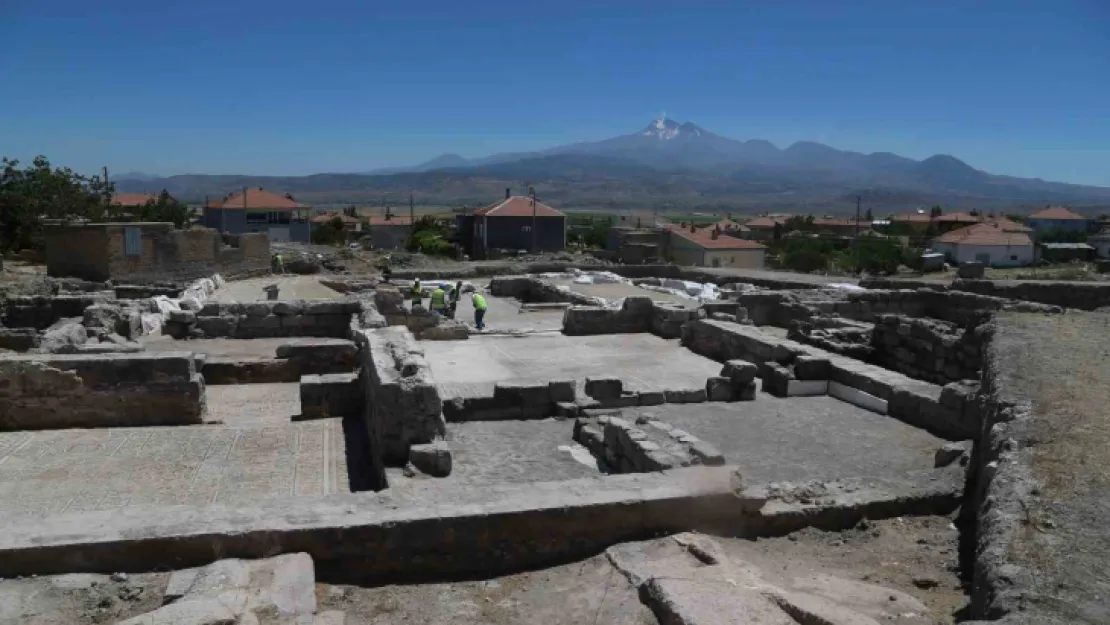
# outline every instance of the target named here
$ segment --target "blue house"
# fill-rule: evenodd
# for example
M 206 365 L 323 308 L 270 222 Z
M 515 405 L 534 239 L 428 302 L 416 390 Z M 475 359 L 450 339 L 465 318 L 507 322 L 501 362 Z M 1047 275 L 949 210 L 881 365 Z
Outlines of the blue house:
M 260 188 L 245 188 L 219 201 L 206 203 L 203 212 L 203 224 L 224 233 L 237 234 L 260 232 L 268 233 L 271 242 L 287 241 L 309 243 L 311 239 L 310 207 L 296 202 L 290 195 L 283 196 Z
M 1038 236 L 1054 231 L 1089 232 L 1095 226 L 1096 222 L 1061 206 L 1047 208 L 1029 216 L 1027 220 L 1028 226 L 1032 228 Z

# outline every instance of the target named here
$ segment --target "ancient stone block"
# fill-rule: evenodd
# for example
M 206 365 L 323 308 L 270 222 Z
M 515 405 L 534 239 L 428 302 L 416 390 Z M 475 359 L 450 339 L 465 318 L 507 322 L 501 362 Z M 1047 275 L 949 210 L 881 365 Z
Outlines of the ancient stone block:
M 706 393 L 708 401 L 732 401 L 733 395 L 733 387 L 730 379 L 724 376 L 708 377 L 706 384 Z
M 494 400 L 508 405 L 546 405 L 551 403 L 550 391 L 548 385 L 543 383 L 507 383 L 503 382 L 495 384 L 494 391 Z
M 572 401 L 561 401 L 555 403 L 555 416 L 562 418 L 572 418 L 576 417 L 581 413 L 578 405 Z
M 639 391 L 639 406 L 651 406 L 664 404 L 666 400 L 664 391 L 650 390 Z
M 789 397 L 789 383 L 794 377 L 792 372 L 787 368 L 776 363 L 768 362 L 761 367 L 763 387 L 763 391 L 778 397 Z
M 574 402 L 576 395 L 576 380 L 558 380 L 548 382 L 548 388 L 551 402 Z
M 729 378 L 734 385 L 741 386 L 754 380 L 757 376 L 759 369 L 757 365 L 751 362 L 737 359 L 727 361 L 723 367 L 720 375 Z
M 939 468 L 948 466 L 959 460 L 962 465 L 966 465 L 970 460 L 971 451 L 973 447 L 973 442 L 969 440 L 968 441 L 950 442 L 945 444 L 936 451 L 934 457 L 934 467 Z
M 754 380 L 739 387 L 739 390 L 734 391 L 735 395 L 734 396 L 736 401 L 751 401 L 755 400 L 757 388 L 757 384 Z
M 623 382 L 618 378 L 609 377 L 597 378 L 592 378 L 588 377 L 585 381 L 585 394 L 597 400 L 616 399 L 621 396 L 623 389 Z
M 412 465 L 422 472 L 435 477 L 447 477 L 452 471 L 452 455 L 445 442 L 441 441 L 436 441 L 428 444 L 415 444 L 410 446 L 408 458 Z
M 721 466 L 725 464 L 725 460 L 723 454 L 716 447 L 709 443 L 701 440 L 697 440 L 689 445 L 688 450 L 698 464 L 709 466 Z
M 669 389 L 664 391 L 665 398 L 667 403 L 698 403 L 705 402 L 707 397 L 705 388 L 695 388 L 693 389 Z
M 231 317 L 211 316 L 209 317 L 201 316 L 196 318 L 196 327 L 202 331 L 209 337 L 230 337 L 235 335 L 237 328 L 237 320 Z
M 796 358 L 793 364 L 795 377 L 799 380 L 827 380 L 831 375 L 831 365 L 829 359 L 816 356 L 803 355 Z
M 285 301 L 277 301 L 272 304 L 272 313 L 281 316 L 290 316 L 302 314 L 304 309 L 304 302 L 297 300 L 289 300 Z

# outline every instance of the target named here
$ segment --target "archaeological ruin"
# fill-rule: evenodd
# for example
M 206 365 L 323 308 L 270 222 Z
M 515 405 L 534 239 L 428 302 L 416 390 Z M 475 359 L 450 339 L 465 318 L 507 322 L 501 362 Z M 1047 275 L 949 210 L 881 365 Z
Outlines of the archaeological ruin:
M 45 277 L 32 292 L 4 292 L 0 304 L 0 604 L 0 622 L 20 622 L 46 610 L 30 596 L 67 597 L 79 614 L 56 622 L 261 623 L 461 622 L 760 624 L 1110 623 L 1105 540 L 1107 473 L 1099 468 L 1110 434 L 1100 402 L 1107 389 L 1108 287 L 1063 288 L 960 280 L 944 285 L 878 280 L 855 284 L 815 276 L 654 266 L 520 266 L 500 276 L 464 264 L 456 271 L 396 271 L 388 284 L 375 275 L 274 276 L 249 234 L 232 241 L 184 238 L 155 254 L 147 239 L 168 234 L 147 226 L 136 259 L 113 253 L 126 235 L 106 228 L 96 250 L 105 260 L 85 277 Z M 446 317 L 425 308 L 433 288 L 464 284 L 456 313 Z M 486 330 L 474 327 L 472 292 L 487 301 Z M 423 305 L 410 304 L 415 278 L 422 279 Z

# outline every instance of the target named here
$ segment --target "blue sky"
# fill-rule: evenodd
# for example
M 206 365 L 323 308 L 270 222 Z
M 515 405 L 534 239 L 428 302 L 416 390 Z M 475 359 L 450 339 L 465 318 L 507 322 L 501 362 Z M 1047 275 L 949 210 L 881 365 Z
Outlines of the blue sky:
M 549 2 L 235 1 L 194 0 L 186 3 L 0 0 L 0 154 L 26 159 L 42 152 L 59 164 L 90 172 L 104 165 L 117 172 L 293 174 L 364 170 L 418 162 L 447 151 L 474 156 L 604 138 L 639 130 L 661 111 L 735 139 L 766 138 L 783 147 L 797 140 L 816 140 L 844 149 L 894 152 L 917 158 L 947 152 L 990 172 L 1110 186 L 1110 7 L 1095 0 L 1042 2 L 978 0 L 888 1 L 773 0 L 757 2 Z

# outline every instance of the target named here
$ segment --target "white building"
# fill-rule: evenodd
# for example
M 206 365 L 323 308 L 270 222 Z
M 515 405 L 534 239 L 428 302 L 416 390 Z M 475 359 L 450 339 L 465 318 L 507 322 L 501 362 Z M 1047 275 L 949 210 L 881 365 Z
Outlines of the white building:
M 981 262 L 990 267 L 1012 267 L 1032 264 L 1035 259 L 1035 248 L 1029 235 L 1030 229 L 1018 223 L 1005 219 L 996 219 L 951 231 L 936 238 L 932 244 L 933 251 L 944 254 L 951 263 L 962 264 L 968 262 Z

